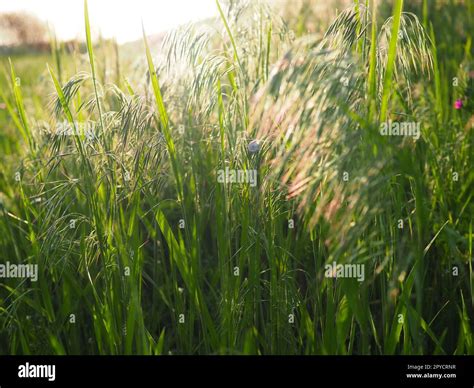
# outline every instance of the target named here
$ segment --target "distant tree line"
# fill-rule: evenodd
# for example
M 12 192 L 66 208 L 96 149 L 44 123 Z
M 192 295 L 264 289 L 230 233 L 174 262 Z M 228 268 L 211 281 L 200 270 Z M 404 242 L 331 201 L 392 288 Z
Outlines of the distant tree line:
M 0 13 L 0 45 L 33 45 L 42 44 L 48 42 L 48 32 L 46 24 L 34 15 L 26 12 L 10 12 L 8 13 Z
M 48 26 L 44 22 L 34 15 L 26 12 L 10 12 L 8 13 L 0 13 L 0 55 L 9 55 L 20 54 L 26 51 L 31 52 L 47 52 L 51 50 L 51 37 L 48 30 Z M 75 50 L 82 52 L 86 51 L 85 44 L 76 40 L 72 40 L 65 42 L 61 42 L 61 50 L 68 52 Z

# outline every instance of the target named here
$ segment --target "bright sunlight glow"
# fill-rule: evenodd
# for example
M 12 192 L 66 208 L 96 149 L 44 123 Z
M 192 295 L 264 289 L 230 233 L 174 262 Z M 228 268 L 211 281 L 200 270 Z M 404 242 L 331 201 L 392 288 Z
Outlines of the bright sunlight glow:
M 141 27 L 142 19 L 148 35 L 168 30 L 191 21 L 195 21 L 217 15 L 217 8 L 214 0 L 132 0 L 88 0 L 92 31 L 96 33 L 100 33 L 107 38 L 116 38 L 119 43 L 140 39 L 142 33 Z M 4 1 L 0 2 L 0 12 L 25 11 L 33 14 L 53 26 L 59 39 L 65 40 L 84 37 L 83 0 L 16 0 L 8 2 Z

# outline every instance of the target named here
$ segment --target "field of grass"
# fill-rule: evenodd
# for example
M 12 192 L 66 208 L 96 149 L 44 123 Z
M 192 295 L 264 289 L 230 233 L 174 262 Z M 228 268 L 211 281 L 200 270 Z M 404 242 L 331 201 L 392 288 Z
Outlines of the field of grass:
M 221 18 L 171 31 L 159 46 L 144 40 L 133 54 L 108 41 L 92 42 L 86 2 L 84 18 L 88 52 L 67 53 L 56 43 L 52 55 L 27 55 L 0 59 L 0 263 L 37 265 L 37 279 L 0 275 L 0 354 L 385 354 L 474 354 L 473 191 L 474 63 L 473 56 L 474 0 L 381 1 L 357 0 L 330 20 L 318 21 L 303 9 L 288 17 L 258 1 L 215 1 Z M 387 123 L 420 130 L 418 134 L 385 136 L 380 129 Z

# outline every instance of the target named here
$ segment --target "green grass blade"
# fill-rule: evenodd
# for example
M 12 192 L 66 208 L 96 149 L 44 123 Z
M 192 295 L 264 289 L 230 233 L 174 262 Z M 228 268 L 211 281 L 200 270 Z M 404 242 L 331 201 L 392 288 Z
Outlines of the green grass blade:
M 401 17 L 403 9 L 403 0 L 396 0 L 394 2 L 392 27 L 387 60 L 386 68 L 383 83 L 383 90 L 380 115 L 380 121 L 383 122 L 386 120 L 389 101 L 392 88 L 393 76 L 397 54 L 397 49 L 399 36 Z
M 182 202 L 183 196 L 183 188 L 181 172 L 180 171 L 177 156 L 174 142 L 171 135 L 168 115 L 163 100 L 158 78 L 149 47 L 144 28 L 143 29 L 143 37 L 145 46 L 148 69 L 152 85 L 162 130 L 165 139 L 177 186 L 178 199 Z

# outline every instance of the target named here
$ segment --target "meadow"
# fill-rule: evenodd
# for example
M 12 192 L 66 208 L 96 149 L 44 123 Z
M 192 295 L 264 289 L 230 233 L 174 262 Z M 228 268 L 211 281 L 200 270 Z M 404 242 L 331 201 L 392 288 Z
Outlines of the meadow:
M 85 48 L 68 51 L 52 36 L 50 53 L 0 57 L 0 264 L 37 266 L 37 280 L 4 270 L 0 274 L 0 354 L 140 354 L 377 355 L 474 354 L 473 192 L 474 62 L 473 58 L 474 0 L 386 1 L 354 0 L 323 20 L 314 11 L 317 1 L 304 0 L 301 7 L 274 8 L 260 1 L 215 0 L 219 18 L 183 26 L 156 42 L 143 32 L 143 40 L 127 47 L 92 38 L 86 0 L 84 6 Z

